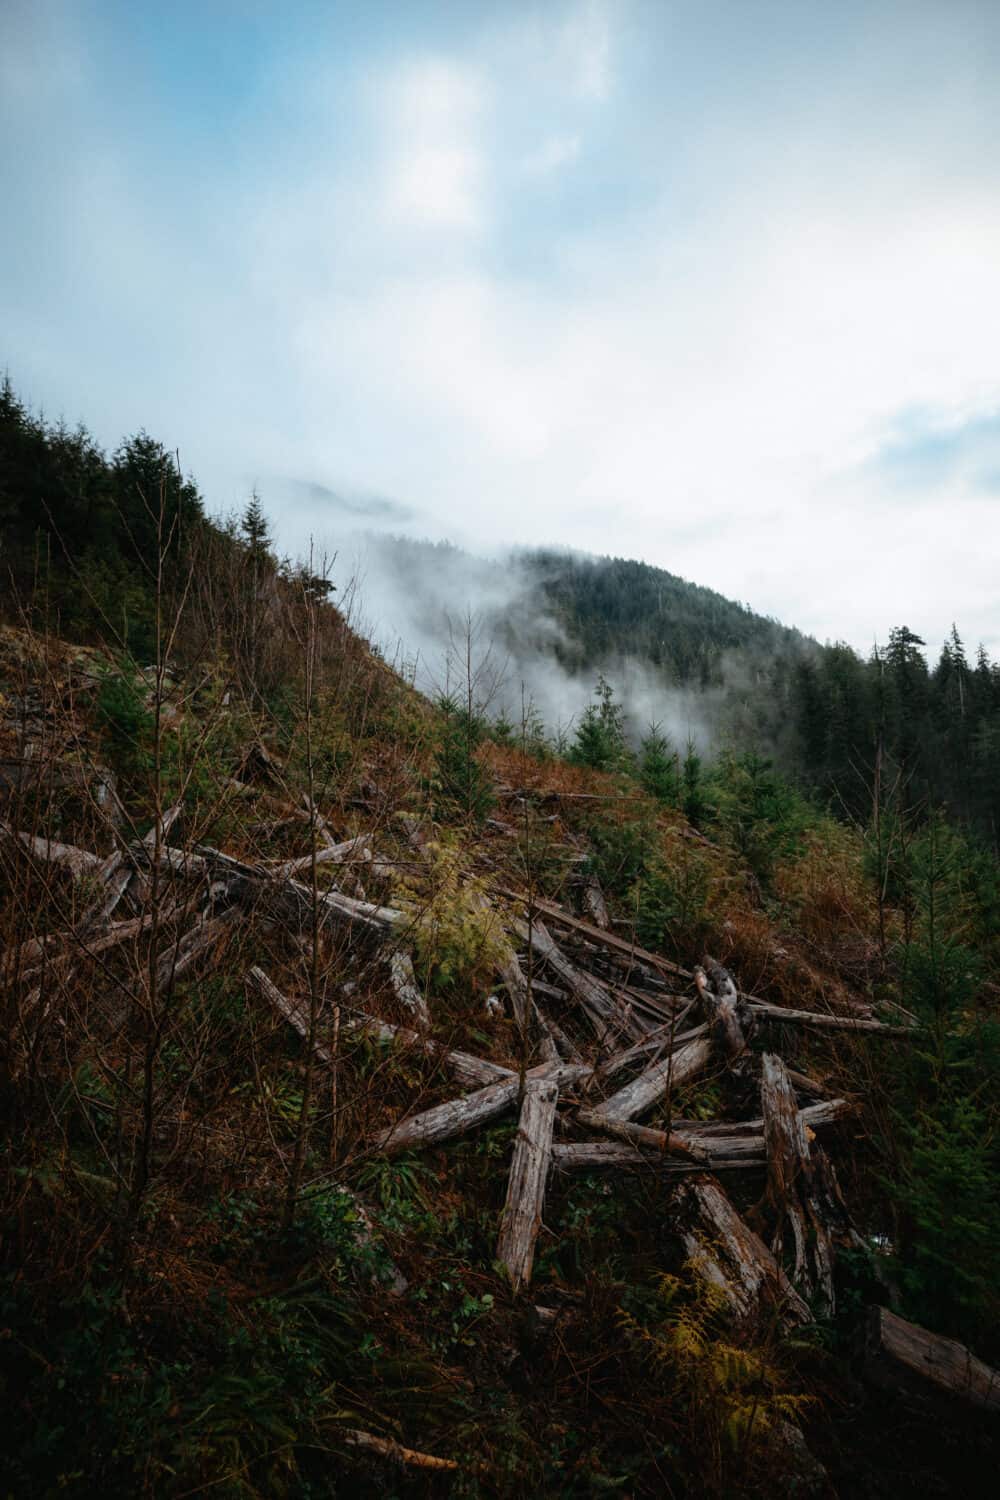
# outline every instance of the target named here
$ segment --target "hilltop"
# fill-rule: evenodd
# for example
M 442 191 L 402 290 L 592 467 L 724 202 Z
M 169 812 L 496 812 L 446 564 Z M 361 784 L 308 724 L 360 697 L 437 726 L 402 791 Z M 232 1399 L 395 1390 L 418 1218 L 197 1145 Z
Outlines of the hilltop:
M 124 526 L 114 540 L 143 605 L 102 609 L 124 628 L 104 639 L 66 553 L 61 598 L 38 588 L 0 637 L 0 906 L 4 997 L 3 1376 L 11 1423 L 0 1471 L 10 1493 L 293 1495 L 760 1495 L 778 1486 L 803 1495 L 979 1494 L 996 1458 L 997 1313 L 1000 888 L 994 854 L 974 833 L 912 797 L 889 757 L 876 767 L 862 816 L 839 818 L 750 744 L 709 761 L 652 735 L 634 748 L 610 683 L 559 748 L 532 716 L 499 722 L 481 709 L 472 675 L 430 702 L 355 634 L 321 575 L 277 559 L 258 503 L 226 531 L 181 499 L 163 450 L 139 500 L 151 525 L 133 564 Z

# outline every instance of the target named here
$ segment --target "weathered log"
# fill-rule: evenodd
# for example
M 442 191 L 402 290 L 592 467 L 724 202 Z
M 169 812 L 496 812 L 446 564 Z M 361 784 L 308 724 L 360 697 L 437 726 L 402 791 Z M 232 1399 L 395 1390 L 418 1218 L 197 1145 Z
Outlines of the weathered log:
M 464 1134 L 471 1129 L 501 1115 L 516 1102 L 521 1088 L 520 1078 L 515 1075 L 464 1097 L 446 1101 L 410 1118 L 397 1122 L 380 1137 L 377 1144 L 379 1149 L 392 1154 L 437 1144 Z M 576 1081 L 590 1070 L 584 1066 L 546 1063 L 528 1072 L 527 1079 L 542 1077 L 554 1081 L 557 1086 Z
M 411 1013 L 422 1028 L 429 1029 L 431 1025 L 431 1018 L 425 997 L 417 984 L 411 955 L 403 949 L 395 949 L 389 956 L 390 980 L 395 997 L 403 1007 Z
M 744 1327 L 764 1322 L 774 1306 L 784 1325 L 803 1324 L 812 1320 L 809 1309 L 789 1281 L 766 1245 L 742 1219 L 719 1184 L 709 1177 L 699 1176 L 682 1183 L 677 1197 L 683 1224 L 681 1235 L 688 1260 L 697 1275 L 720 1295 L 735 1322 Z
M 987 1365 L 959 1342 L 930 1332 L 900 1317 L 884 1307 L 872 1308 L 868 1332 L 866 1376 L 882 1387 L 919 1389 L 926 1393 L 929 1388 L 1000 1414 L 1000 1372 Z
M 531 928 L 530 937 L 534 950 L 562 980 L 583 1009 L 601 1041 L 610 1033 L 619 1033 L 627 1035 L 634 1040 L 645 1034 L 647 1028 L 637 1021 L 628 1006 L 621 1003 L 603 983 L 591 977 L 569 961 L 551 937 L 543 923 L 536 920 Z M 517 923 L 517 931 L 524 941 L 529 939 L 528 924 Z
M 568 929 L 590 938 L 601 946 L 618 952 L 649 965 L 658 972 L 673 977 L 678 976 L 688 981 L 693 977 L 690 971 L 619 936 L 611 931 L 605 931 L 591 923 L 574 916 L 556 903 L 536 895 L 532 899 L 533 907 L 539 912 Z M 505 892 L 518 900 L 523 900 L 523 894 L 515 891 Z
M 392 1439 L 381 1437 L 358 1429 L 341 1429 L 341 1436 L 348 1446 L 362 1449 L 401 1466 L 440 1471 L 456 1471 L 459 1466 L 456 1461 L 439 1457 L 408 1448 Z
M 611 921 L 600 885 L 595 876 L 591 876 L 586 881 L 582 895 L 582 904 L 587 917 L 599 928 L 605 933 L 611 928 Z
M 94 872 L 102 865 L 102 857 L 83 849 L 43 837 L 16 831 L 5 823 L 0 822 L 0 831 L 19 844 L 34 858 L 43 863 L 53 864 L 66 868 L 75 880 Z
M 303 1040 L 308 1041 L 309 1029 L 309 1001 L 285 996 L 258 966 L 254 966 L 248 971 L 247 980 L 256 991 L 281 1014 Z M 317 1040 L 313 1049 L 314 1056 L 327 1067 L 334 1067 L 334 1060 L 329 1050 Z
M 771 1247 L 780 1260 L 784 1248 L 786 1226 L 792 1237 L 792 1282 L 808 1297 L 818 1292 L 827 1311 L 835 1311 L 834 1265 L 837 1245 L 857 1243 L 832 1167 L 821 1147 L 811 1148 L 809 1129 L 797 1107 L 794 1090 L 782 1060 L 774 1054 L 763 1054 L 761 1074 L 761 1102 L 768 1163 L 767 1200 L 777 1220 Z
M 509 1175 L 507 1195 L 501 1223 L 497 1257 L 506 1267 L 515 1293 L 530 1283 L 537 1237 L 541 1224 L 545 1190 L 551 1158 L 552 1137 L 559 1088 L 552 1078 L 536 1078 L 526 1082 L 517 1137 Z
M 277 878 L 291 878 L 301 873 L 310 871 L 314 861 L 318 867 L 330 863 L 343 864 L 349 862 L 371 863 L 372 857 L 369 835 L 363 835 L 338 843 L 325 845 L 313 854 L 307 854 L 269 865 L 267 872 Z
M 707 1171 L 703 1162 L 667 1155 L 661 1151 L 617 1140 L 603 1140 L 555 1144 L 552 1149 L 552 1169 L 567 1172 L 607 1169 L 652 1169 L 670 1176 L 680 1176 Z M 742 1170 L 766 1165 L 762 1149 L 758 1156 L 730 1155 L 711 1159 L 711 1172 Z
M 707 1025 L 703 1024 L 686 1032 L 680 1032 L 685 1012 L 676 1018 L 659 1026 L 646 1037 L 629 1048 L 614 1055 L 601 1063 L 595 1075 L 599 1081 L 608 1082 L 633 1064 L 651 1056 L 654 1062 L 667 1047 L 674 1049 L 707 1033 Z
M 709 1066 L 713 1053 L 712 1042 L 706 1035 L 689 1041 L 647 1069 L 636 1078 L 605 1100 L 600 1106 L 600 1112 L 610 1119 L 631 1120 L 650 1110 L 668 1094 L 681 1088 Z
M 715 1138 L 764 1135 L 764 1117 L 757 1117 L 752 1119 L 732 1122 L 722 1122 L 714 1120 L 673 1120 L 672 1125 L 674 1130 L 688 1136 L 708 1135 Z M 812 1131 L 834 1123 L 853 1111 L 856 1106 L 851 1100 L 839 1098 L 819 1102 L 797 1110 L 802 1124 Z M 791 1070 L 786 1068 L 786 1073 L 791 1080 Z
M 708 958 L 705 967 L 700 966 L 694 971 L 695 982 L 703 1012 L 715 1044 L 722 1056 L 729 1062 L 735 1061 L 746 1049 L 752 1030 L 752 1015 L 746 1003 L 741 1000 L 731 974 L 721 965 Z
M 409 1029 L 394 1025 L 362 1012 L 356 1012 L 343 1021 L 343 1031 L 352 1037 L 367 1033 L 379 1040 L 403 1047 L 411 1047 L 448 1067 L 460 1083 L 472 1087 L 479 1087 L 516 1076 L 511 1069 L 464 1052 L 450 1049 Z M 305 1003 L 283 995 L 262 970 L 255 966 L 247 973 L 248 982 L 304 1037 L 307 1033 Z M 325 1049 L 317 1049 L 317 1055 L 329 1065 L 333 1061 Z
M 223 934 L 239 917 L 237 908 L 231 907 L 219 913 L 203 919 L 162 953 L 158 958 L 156 974 L 158 991 L 162 993 L 172 987 Z
M 919 1027 L 890 1025 L 876 1020 L 792 1009 L 750 998 L 748 998 L 749 1007 L 754 1016 L 761 1021 L 778 1022 L 818 1029 L 857 1032 L 887 1036 L 915 1036 L 919 1034 Z
M 667 1132 L 648 1128 L 627 1120 L 615 1119 L 599 1110 L 583 1108 L 576 1111 L 576 1119 L 583 1126 L 596 1129 L 636 1147 L 682 1156 L 705 1163 L 710 1159 L 710 1151 L 697 1142 L 673 1132 Z

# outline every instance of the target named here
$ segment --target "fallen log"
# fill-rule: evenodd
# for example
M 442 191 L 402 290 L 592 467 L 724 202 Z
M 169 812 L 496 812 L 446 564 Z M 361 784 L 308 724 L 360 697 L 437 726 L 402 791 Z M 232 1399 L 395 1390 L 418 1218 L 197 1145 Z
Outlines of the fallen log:
M 589 919 L 603 932 L 607 932 L 611 926 L 611 921 L 600 885 L 595 876 L 591 876 L 586 881 L 582 895 L 582 904 Z
M 599 1130 L 632 1146 L 682 1156 L 705 1163 L 709 1162 L 711 1151 L 699 1143 L 675 1133 L 651 1129 L 626 1120 L 615 1119 L 596 1109 L 583 1108 L 576 1111 L 576 1120 L 583 1126 Z
M 419 1114 L 395 1123 L 377 1141 L 378 1150 L 392 1154 L 437 1144 L 464 1134 L 471 1129 L 499 1116 L 515 1103 L 521 1090 L 521 1080 L 516 1074 L 509 1078 L 460 1098 L 446 1101 Z M 590 1071 L 581 1065 L 545 1063 L 529 1071 L 525 1079 L 544 1078 L 554 1081 L 558 1086 L 576 1081 Z
M 425 997 L 417 984 L 411 955 L 403 949 L 396 949 L 389 956 L 390 981 L 395 997 L 402 1007 L 413 1015 L 421 1028 L 429 1029 L 431 1025 L 431 1018 Z
M 584 1011 L 597 1035 L 602 1040 L 611 1032 L 624 1033 L 634 1040 L 644 1035 L 647 1030 L 612 993 L 607 986 L 579 969 L 567 959 L 541 922 L 536 920 L 533 924 L 530 935 L 534 950 L 562 980 Z M 516 926 L 520 937 L 528 942 L 529 932 L 527 925 L 519 922 Z
M 347 1445 L 365 1450 L 401 1466 L 440 1471 L 455 1471 L 459 1467 L 456 1461 L 439 1457 L 408 1448 L 392 1439 L 380 1437 L 362 1430 L 344 1428 L 340 1434 Z
M 355 1012 L 353 1016 L 345 1016 L 342 1026 L 343 1032 L 353 1038 L 366 1033 L 378 1040 L 403 1047 L 411 1047 L 448 1067 L 461 1084 L 477 1087 L 515 1077 L 512 1070 L 465 1052 L 450 1049 L 416 1032 L 381 1020 L 363 1012 Z M 306 1002 L 285 997 L 259 967 L 255 966 L 248 971 L 247 981 L 269 1003 L 305 1038 L 308 1032 Z M 332 1058 L 326 1049 L 318 1045 L 316 1055 L 328 1066 L 332 1065 Z
M 171 988 L 197 961 L 203 953 L 215 943 L 240 915 L 237 908 L 230 907 L 220 913 L 201 920 L 160 955 L 157 962 L 156 976 L 158 990 L 161 994 Z
M 74 880 L 95 872 L 102 863 L 102 857 L 89 851 L 46 838 L 14 830 L 7 823 L 0 823 L 0 831 L 24 848 L 32 857 L 43 863 L 53 864 L 67 869 Z
M 530 1283 L 537 1237 L 541 1224 L 545 1190 L 551 1159 L 552 1138 L 558 1095 L 558 1085 L 553 1078 L 536 1078 L 526 1082 L 518 1131 L 508 1181 L 507 1195 L 501 1223 L 497 1257 L 506 1267 L 515 1293 Z
M 763 1021 L 784 1023 L 809 1027 L 816 1029 L 860 1032 L 890 1036 L 913 1036 L 919 1033 L 919 1027 L 892 1025 L 875 1020 L 792 1009 L 748 997 L 749 1007 L 754 1016 Z
M 735 1323 L 744 1328 L 766 1322 L 774 1308 L 784 1326 L 811 1322 L 811 1313 L 765 1244 L 742 1219 L 719 1184 L 709 1177 L 698 1176 L 683 1183 L 678 1192 L 678 1203 L 683 1225 L 681 1236 L 689 1263 L 697 1276 L 721 1298 Z
M 564 1172 L 610 1169 L 654 1169 L 667 1175 L 679 1176 L 706 1172 L 706 1163 L 669 1156 L 664 1152 L 615 1140 L 555 1144 L 552 1149 L 552 1168 Z M 759 1156 L 730 1155 L 711 1159 L 711 1172 L 764 1167 L 766 1160 L 761 1149 Z
M 895 1389 L 901 1387 L 927 1392 L 928 1387 L 995 1413 L 1000 1413 L 1000 1372 L 987 1365 L 956 1340 L 932 1333 L 900 1317 L 884 1307 L 872 1308 L 867 1337 L 865 1373 L 874 1384 Z
M 318 867 L 330 863 L 342 864 L 359 860 L 364 863 L 371 863 L 372 857 L 368 834 L 334 844 L 328 844 L 312 853 L 268 865 L 268 872 L 275 878 L 291 878 L 300 873 L 310 871 L 314 861 Z
M 713 1055 L 712 1042 L 706 1035 L 689 1041 L 641 1073 L 638 1077 L 603 1101 L 599 1107 L 601 1113 L 609 1119 L 631 1120 L 647 1112 L 671 1093 L 681 1088 L 709 1066 Z

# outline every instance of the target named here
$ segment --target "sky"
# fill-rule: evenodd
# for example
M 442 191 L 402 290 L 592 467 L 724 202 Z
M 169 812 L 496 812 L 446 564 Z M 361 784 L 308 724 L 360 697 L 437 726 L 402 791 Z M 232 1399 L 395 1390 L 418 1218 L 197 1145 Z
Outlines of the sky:
M 1000 18 L 999 0 L 546 0 L 333 2 L 214 0 L 0 0 L 0 358 L 21 396 L 52 419 L 82 420 L 107 448 L 142 427 L 179 452 L 213 512 L 240 507 L 256 484 L 283 550 L 346 549 L 358 527 L 450 540 L 482 553 L 537 543 L 643 558 L 825 639 L 846 639 L 863 651 L 905 622 L 936 648 L 955 619 L 968 643 L 1000 651 Z

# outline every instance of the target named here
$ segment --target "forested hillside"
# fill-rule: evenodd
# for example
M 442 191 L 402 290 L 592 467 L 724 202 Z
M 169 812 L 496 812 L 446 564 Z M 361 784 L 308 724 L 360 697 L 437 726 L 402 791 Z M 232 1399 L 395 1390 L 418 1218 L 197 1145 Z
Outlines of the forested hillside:
M 11 578 L 0 636 L 0 1266 L 3 1493 L 89 1497 L 453 1496 L 844 1497 L 992 1495 L 1000 1432 L 1000 879 L 981 764 L 997 725 L 997 669 L 952 642 L 933 672 L 903 630 L 871 662 L 811 643 L 673 579 L 690 671 L 721 671 L 729 649 L 753 649 L 758 676 L 742 680 L 745 730 L 708 757 L 653 730 L 634 737 L 609 679 L 559 745 L 526 703 L 520 718 L 489 713 L 471 656 L 435 701 L 420 695 L 351 629 L 322 576 L 276 557 L 260 501 L 220 527 L 156 441 L 134 438 L 108 461 L 85 436 L 48 431 L 6 393 L 2 410 L 3 562 Z M 629 632 L 622 594 L 654 589 L 655 571 L 604 562 L 545 558 L 537 585 L 586 660 Z M 775 693 L 794 718 L 791 773 L 762 750 L 753 697 Z

